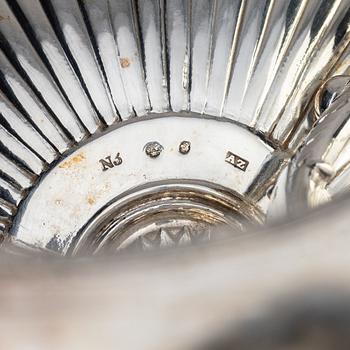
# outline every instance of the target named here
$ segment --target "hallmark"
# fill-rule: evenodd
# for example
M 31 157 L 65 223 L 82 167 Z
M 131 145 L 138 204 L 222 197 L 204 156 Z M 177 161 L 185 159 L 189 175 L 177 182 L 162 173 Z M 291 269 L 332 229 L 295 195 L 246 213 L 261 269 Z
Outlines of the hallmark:
M 150 142 L 145 145 L 144 150 L 147 155 L 152 158 L 156 158 L 160 155 L 163 150 L 163 146 L 159 143 L 156 141 L 152 141 L 154 142 Z
M 191 149 L 191 143 L 188 141 L 182 141 L 179 146 L 179 152 L 184 155 L 189 153 Z
M 245 172 L 249 164 L 249 161 L 244 159 L 233 153 L 229 151 L 228 151 L 226 155 L 225 161 L 230 164 L 239 169 Z

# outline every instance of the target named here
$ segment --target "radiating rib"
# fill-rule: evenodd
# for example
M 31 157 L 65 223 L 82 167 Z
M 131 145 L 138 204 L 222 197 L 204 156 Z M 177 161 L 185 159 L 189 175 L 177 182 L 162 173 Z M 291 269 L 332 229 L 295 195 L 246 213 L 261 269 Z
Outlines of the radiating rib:
M 4 234 L 7 228 L 10 224 L 11 222 L 9 218 L 5 216 L 4 218 L 4 216 L 0 216 L 0 233 L 3 234 Z
M 41 160 L 32 152 L 26 147 L 17 139 L 12 135 L 0 124 L 0 148 L 1 152 L 4 149 L 22 162 L 24 166 L 28 167 L 32 172 L 38 175 L 44 170 L 45 165 L 43 161 Z
M 15 214 L 16 210 L 16 206 L 3 199 L 0 196 L 0 217 L 8 217 L 8 218 Z
M 0 153 L 0 168 L 2 173 L 6 174 L 6 175 L 9 179 L 13 180 L 16 185 L 17 183 L 19 187 L 23 189 L 30 187 L 33 183 L 34 177 L 27 172 L 21 167 L 16 164 L 12 161 Z
M 256 46 L 250 62 L 249 72 L 244 90 L 244 95 L 241 104 L 241 109 L 242 113 L 237 116 L 240 121 L 252 127 L 256 124 L 256 111 L 267 81 L 270 79 L 275 67 L 283 37 L 286 15 L 288 8 L 288 1 L 269 0 L 264 10 L 263 18 L 264 22 L 262 23 L 261 30 L 257 39 Z
M 147 90 L 144 79 L 142 56 L 139 50 L 140 49 L 139 36 L 136 20 L 136 14 L 131 0 L 109 0 L 111 21 L 113 26 L 114 34 L 117 45 L 119 57 L 119 63 L 121 68 L 124 85 L 128 96 L 137 115 L 144 115 L 150 108 Z
M 274 115 L 269 114 L 266 110 L 273 104 L 275 108 L 280 108 L 288 93 L 288 87 L 294 79 L 295 73 L 298 67 L 297 63 L 301 58 L 306 45 L 304 37 L 308 34 L 303 30 L 305 26 L 309 24 L 314 11 L 318 6 L 318 2 L 311 2 L 307 0 L 298 0 L 296 1 L 290 1 L 283 14 L 284 30 L 280 35 L 281 42 L 276 60 L 266 82 L 257 106 L 254 117 L 256 129 L 260 130 L 264 132 L 268 131 L 274 122 Z
M 168 66 L 169 64 L 170 103 L 173 111 L 187 110 L 189 100 L 188 89 L 188 76 L 189 72 L 188 67 L 188 46 L 187 47 L 188 38 L 185 24 L 186 25 L 188 13 L 187 1 L 183 0 L 175 0 L 171 1 L 166 1 L 166 15 L 167 48 L 168 52 L 169 58 Z
M 233 75 L 237 70 L 237 59 L 238 51 L 239 47 L 238 46 L 241 41 L 242 31 L 244 23 L 245 23 L 244 18 L 246 14 L 247 8 L 248 0 L 241 0 L 238 12 L 237 19 L 236 23 L 228 60 L 227 67 L 227 71 L 225 79 L 225 83 L 224 94 L 222 100 L 220 111 L 220 115 L 223 115 L 223 110 L 227 101 L 228 95 L 231 87 L 234 83 L 232 81 Z
M 145 68 L 145 77 L 149 95 L 151 107 L 151 111 L 156 112 L 163 112 L 169 110 L 169 98 L 168 94 L 166 64 L 164 64 L 166 57 L 165 51 L 163 47 L 165 43 L 163 37 L 164 33 L 163 33 L 161 20 L 162 10 L 160 2 L 161 0 L 143 0 L 137 2 L 140 21 L 140 29 L 141 29 L 144 54 Z
M 118 119 L 116 112 L 107 91 L 107 87 L 95 56 L 88 32 L 86 28 L 82 14 L 76 0 L 51 0 L 52 8 L 54 11 L 53 17 L 58 20 L 59 26 L 56 27 L 59 37 L 63 35 L 60 39 L 66 44 L 78 71 L 82 78 L 95 107 L 100 115 L 109 126 Z
M 0 21 L 0 30 L 2 37 L 2 47 L 16 64 L 20 65 L 22 73 L 25 77 L 35 88 L 40 96 L 56 118 L 61 122 L 64 127 L 73 137 L 75 141 L 79 141 L 83 139 L 86 134 L 83 127 L 59 91 L 53 79 L 37 54 L 17 20 L 8 6 L 4 1 L 0 1 L 0 13 L 7 19 Z
M 183 73 L 183 85 L 186 90 L 186 95 L 187 103 L 186 110 L 191 110 L 191 105 L 190 94 L 192 87 L 192 57 L 192 0 L 188 0 L 186 4 L 185 16 L 186 38 L 186 46 L 184 66 Z
M 235 33 L 235 29 L 241 1 L 221 0 L 219 2 L 218 0 L 215 20 L 214 31 L 212 38 L 213 41 L 212 46 L 213 53 L 211 58 L 210 67 L 210 75 L 208 83 L 207 101 L 206 102 L 205 113 L 213 115 L 220 115 L 222 107 L 222 104 L 225 93 L 225 83 L 227 76 L 227 69 Z
M 333 6 L 328 8 L 320 6 L 319 11 L 315 16 L 310 32 L 310 42 L 303 58 L 303 63 L 297 74 L 297 79 L 291 89 L 288 98 L 284 103 L 284 107 L 280 114 L 277 118 L 280 119 L 274 131 L 274 137 L 283 140 L 288 137 L 291 130 L 298 121 L 303 113 L 305 112 L 299 109 L 308 102 L 320 84 L 318 80 L 325 79 L 328 75 L 329 71 L 350 41 L 350 8 L 348 3 L 344 1 L 337 1 L 332 4 Z
M 23 117 L 0 91 L 0 122 L 3 127 L 10 133 L 15 137 L 21 141 L 25 146 L 30 148 L 36 155 L 48 163 L 50 163 L 56 158 L 57 154 L 56 152 L 45 140 L 28 121 L 28 120 Z
M 30 30 L 33 31 L 35 38 L 35 44 L 39 47 L 43 57 L 48 64 L 62 88 L 65 96 L 69 101 L 82 122 L 91 134 L 97 130 L 101 122 L 86 95 L 71 65 L 68 60 L 62 47 L 43 9 L 39 0 L 17 0 L 19 5 L 30 25 Z
M 261 99 L 262 102 L 261 107 L 258 111 L 259 117 L 257 128 L 265 132 L 274 132 L 274 138 L 281 140 L 283 136 L 289 133 L 290 128 L 294 126 L 299 116 L 300 109 L 307 98 L 310 97 L 317 86 L 317 78 L 322 76 L 322 72 L 326 70 L 328 65 L 332 62 L 332 57 L 328 57 L 321 61 L 319 65 L 314 66 L 310 65 L 315 54 L 315 50 L 322 53 L 325 48 L 323 46 L 326 33 L 335 20 L 339 20 L 339 15 L 349 6 L 346 2 L 340 0 L 332 2 L 325 1 L 321 3 L 315 2 L 307 2 L 305 7 L 301 7 L 295 17 L 297 21 L 291 34 L 287 50 L 281 60 L 283 67 L 279 64 L 280 67 L 278 73 L 274 77 L 270 86 Z M 295 100 L 293 112 L 285 114 L 286 106 L 291 99 Z M 308 69 L 313 76 L 312 83 L 315 85 L 306 87 L 310 80 L 307 76 L 302 75 Z M 336 16 L 337 11 L 340 11 L 338 16 Z M 299 94 L 299 98 L 296 98 L 296 94 Z M 322 50 L 318 49 L 322 46 Z
M 205 107 L 207 95 L 208 81 L 210 76 L 211 70 L 210 64 L 212 55 L 212 45 L 213 27 L 215 22 L 217 2 L 219 0 L 192 0 L 192 72 L 191 76 L 192 80 L 191 97 L 191 110 L 198 113 L 203 113 Z
M 1 198 L 9 203 L 17 206 L 22 198 L 23 194 L 21 191 L 21 189 L 16 187 L 6 179 L 3 176 L 0 170 L 0 198 Z
M 3 158 L 0 154 L 0 166 L 1 164 L 0 173 L 0 233 L 3 232 L 4 233 L 12 222 L 12 217 L 16 212 L 18 206 L 24 195 L 24 190 L 20 186 L 13 178 L 8 176 L 5 172 L 8 168 L 7 167 L 3 168 Z M 22 174 L 20 170 L 19 174 L 15 174 L 18 179 L 18 175 Z
M 335 76 L 338 75 L 350 75 L 350 40 L 349 40 L 341 55 L 338 59 L 335 65 L 336 66 L 332 68 L 331 74 Z M 343 18 L 347 20 L 350 9 L 349 9 L 347 15 Z M 345 29 L 348 30 L 348 28 Z
M 121 71 L 116 44 L 110 19 L 108 0 L 93 0 L 89 1 L 84 1 L 82 5 L 87 13 L 99 54 L 103 67 L 114 104 L 119 112 L 120 117 L 124 120 L 128 119 L 132 114 L 132 107 L 128 99 L 125 89 L 121 74 Z
M 241 110 L 244 110 L 244 102 L 248 99 L 252 97 L 248 95 L 248 90 L 251 84 L 252 79 L 256 78 L 257 71 L 257 67 L 260 63 L 263 57 L 263 54 L 266 50 L 266 46 L 269 40 L 270 34 L 272 27 L 272 23 L 277 24 L 273 22 L 273 16 L 275 12 L 276 6 L 276 0 L 265 0 L 264 3 L 259 3 L 261 7 L 260 7 L 255 19 L 256 25 L 253 26 L 257 31 L 254 38 L 255 44 L 251 57 L 248 70 L 246 74 L 246 78 L 244 88 L 242 95 L 241 106 L 242 104 Z M 245 118 L 245 114 L 243 111 L 242 123 Z M 260 28 L 255 26 L 259 24 Z M 237 117 L 241 118 L 240 116 Z
M 9 94 L 13 102 L 23 110 L 27 117 L 32 120 L 36 128 L 49 138 L 51 144 L 55 146 L 60 152 L 66 151 L 69 147 L 71 143 L 67 136 L 56 122 L 42 104 L 27 84 L 20 76 L 15 69 L 10 63 L 0 49 L 0 62 L 2 79 L 2 83 L 0 87 L 4 93 Z
M 231 65 L 231 77 L 223 112 L 224 115 L 233 117 L 243 123 L 249 125 L 251 118 L 251 114 L 246 114 L 242 108 L 242 104 L 246 88 L 249 83 L 250 78 L 255 68 L 264 38 L 262 33 L 264 22 L 264 17 L 269 10 L 268 7 L 272 5 L 267 3 L 265 0 L 260 1 L 248 0 L 243 9 L 243 3 L 241 6 L 241 27 L 236 29 L 237 41 L 234 49 Z

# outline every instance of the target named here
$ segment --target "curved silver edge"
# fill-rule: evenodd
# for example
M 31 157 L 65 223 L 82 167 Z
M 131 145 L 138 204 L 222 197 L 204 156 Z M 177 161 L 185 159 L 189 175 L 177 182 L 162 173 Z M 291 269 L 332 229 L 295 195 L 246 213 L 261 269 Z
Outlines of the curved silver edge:
M 163 349 L 188 349 L 201 348 L 229 326 L 230 334 L 242 336 L 242 327 L 257 319 L 264 320 L 270 309 L 281 311 L 280 322 L 294 313 L 284 308 L 288 299 L 297 297 L 298 306 L 306 295 L 310 296 L 309 300 L 320 300 L 321 304 L 334 306 L 334 298 L 341 302 L 343 312 L 347 312 L 350 289 L 348 271 L 350 265 L 348 223 L 350 199 L 346 198 L 317 210 L 301 219 L 254 232 L 240 240 L 228 239 L 207 245 L 193 246 L 181 249 L 160 251 L 156 254 L 141 254 L 80 261 L 59 261 L 47 259 L 16 259 L 1 255 L 0 276 L 3 282 L 0 294 L 2 336 L 4 344 L 10 343 L 18 348 L 38 344 L 38 338 L 45 349 L 58 340 L 56 336 L 38 337 L 38 331 L 48 327 L 60 330 L 60 344 L 65 347 L 93 349 L 102 343 L 106 349 L 124 348 Z M 19 332 L 27 337 L 13 336 Z M 327 230 L 332 224 L 332 234 Z
M 19 203 L 30 191 L 37 178 L 69 148 L 109 125 L 151 112 L 186 111 L 226 117 L 251 127 L 255 132 L 263 133 L 268 140 L 288 144 L 304 127 L 305 109 L 320 80 L 333 73 L 346 70 L 349 38 L 349 5 L 347 0 L 333 1 L 277 1 L 271 0 L 234 2 L 230 1 L 172 1 L 66 0 L 0 0 L 1 67 L 0 118 L 1 145 L 0 168 L 0 231 L 4 231 L 11 221 Z
M 343 195 L 349 190 L 350 138 L 350 95 L 349 76 L 336 76 L 324 84 L 315 100 L 315 108 L 313 112 L 315 120 L 313 128 L 291 160 L 287 168 L 285 168 L 275 188 L 275 203 L 271 206 L 276 208 L 275 217 L 283 213 L 293 215 L 304 210 L 309 207 L 315 207 Z

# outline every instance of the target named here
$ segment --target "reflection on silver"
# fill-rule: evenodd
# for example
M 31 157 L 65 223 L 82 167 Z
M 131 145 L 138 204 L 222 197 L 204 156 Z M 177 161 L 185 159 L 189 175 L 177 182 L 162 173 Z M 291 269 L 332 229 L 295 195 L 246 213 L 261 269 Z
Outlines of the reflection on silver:
M 348 117 L 350 113 L 349 90 L 350 5 L 348 0 L 323 1 L 303 0 L 278 1 L 272 0 L 195 0 L 189 1 L 123 0 L 0 0 L 0 133 L 1 137 L 0 168 L 0 232 L 12 242 L 62 254 L 77 253 L 82 242 L 89 242 L 85 248 L 93 252 L 100 251 L 106 242 L 114 251 L 139 240 L 145 246 L 151 236 L 157 241 L 180 241 L 176 227 L 183 227 L 188 237 L 199 227 L 210 233 L 213 218 L 221 223 L 233 222 L 232 231 L 242 230 L 287 213 L 293 215 L 302 209 L 313 207 L 337 197 L 349 187 Z M 140 196 L 140 191 L 152 193 L 149 197 Z M 163 195 L 153 198 L 155 191 Z

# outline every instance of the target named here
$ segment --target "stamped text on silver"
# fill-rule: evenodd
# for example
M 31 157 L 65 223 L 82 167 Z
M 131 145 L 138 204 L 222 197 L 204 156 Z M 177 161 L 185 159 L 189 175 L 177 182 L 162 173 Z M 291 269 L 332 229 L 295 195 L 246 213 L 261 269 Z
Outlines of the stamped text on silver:
M 120 155 L 120 153 L 117 153 L 117 154 L 113 160 L 111 156 L 108 156 L 103 159 L 100 159 L 99 162 L 101 163 L 102 167 L 102 171 L 106 171 L 119 165 L 122 164 L 123 161 Z
M 235 167 L 245 172 L 249 164 L 249 161 L 248 161 L 229 151 L 228 151 L 226 155 L 225 161 L 228 163 L 232 164 Z

